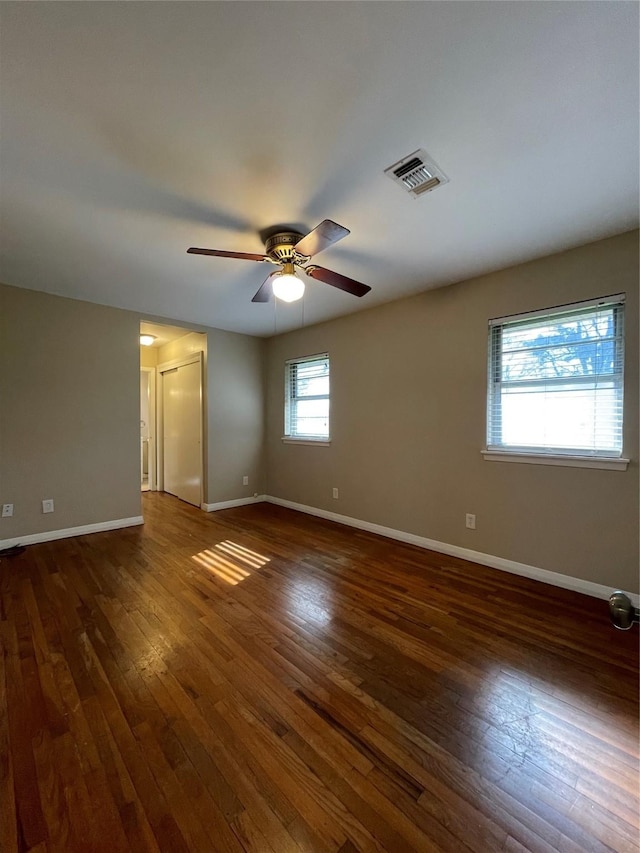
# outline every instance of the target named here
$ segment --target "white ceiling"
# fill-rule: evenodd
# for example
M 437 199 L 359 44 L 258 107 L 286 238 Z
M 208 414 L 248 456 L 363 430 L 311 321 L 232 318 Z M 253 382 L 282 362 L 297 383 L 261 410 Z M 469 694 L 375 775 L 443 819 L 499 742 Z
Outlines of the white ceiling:
M 143 315 L 263 335 L 326 319 L 628 230 L 638 224 L 638 4 L 623 2 L 232 2 L 80 3 L 1 2 L 0 278 L 6 283 L 135 310 Z M 185 254 L 190 245 L 261 253 L 260 231 L 277 223 L 298 224 L 308 230 L 327 217 L 347 226 L 353 233 L 317 258 L 317 263 L 369 284 L 373 291 L 360 300 L 309 278 L 304 304 L 252 304 L 250 300 L 268 271 L 266 265 Z M 451 178 L 450 183 L 414 201 L 382 173 L 386 166 L 423 147 Z

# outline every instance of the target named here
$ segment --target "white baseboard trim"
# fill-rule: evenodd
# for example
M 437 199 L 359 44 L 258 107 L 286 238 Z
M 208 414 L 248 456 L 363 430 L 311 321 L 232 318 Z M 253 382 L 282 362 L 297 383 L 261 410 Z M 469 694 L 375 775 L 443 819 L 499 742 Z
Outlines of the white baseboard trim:
M 616 588 L 581 579 L 465 548 L 430 539 L 406 532 L 321 509 L 267 495 L 263 498 L 268 502 L 380 535 L 430 550 L 435 551 L 559 587 L 601 599 L 607 599 Z M 640 594 L 627 593 L 636 608 L 640 607 Z
M 10 539 L 0 540 L 0 551 L 19 545 L 28 545 L 35 544 L 99 532 L 124 528 L 143 524 L 143 516 L 138 516 L 89 524 L 70 528 L 48 531 L 16 537 Z
M 201 509 L 207 512 L 211 512 L 265 501 L 267 499 L 265 495 L 258 495 L 249 497 L 214 503 L 201 503 Z

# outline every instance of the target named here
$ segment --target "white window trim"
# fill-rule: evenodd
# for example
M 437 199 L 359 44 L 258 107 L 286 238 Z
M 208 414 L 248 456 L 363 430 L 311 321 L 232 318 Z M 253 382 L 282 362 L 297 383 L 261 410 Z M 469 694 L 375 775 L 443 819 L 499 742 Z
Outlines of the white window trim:
M 285 363 L 285 409 L 284 424 L 285 432 L 288 427 L 289 418 L 290 366 L 299 363 L 327 359 L 330 365 L 329 356 L 328 352 L 317 353 L 317 354 L 289 359 Z M 329 446 L 331 443 L 331 429 L 329 420 L 329 433 L 327 436 L 321 435 L 315 436 L 312 434 L 289 434 L 285 433 L 282 437 L 283 443 L 315 445 L 318 446 Z M 329 392 L 326 396 L 330 407 L 331 395 L 330 386 Z M 329 368 L 329 376 L 330 378 L 330 367 Z M 329 377 L 329 386 L 331 382 Z
M 314 439 L 309 436 L 298 437 L 285 435 L 281 437 L 282 442 L 286 444 L 291 444 L 315 446 L 330 446 L 332 441 L 322 437 L 323 438 Z
M 481 451 L 486 461 L 513 462 L 568 467 L 577 467 L 626 471 L 630 460 L 620 455 L 609 456 L 605 453 L 590 455 L 581 455 L 579 450 L 568 449 L 564 452 L 539 451 L 511 446 L 490 445 Z M 524 320 L 534 319 L 538 317 L 551 317 L 569 312 L 573 307 L 578 312 L 590 307 L 613 305 L 624 305 L 626 301 L 626 294 L 620 293 L 595 299 L 514 315 L 489 320 L 489 332 L 488 355 L 489 359 L 488 382 L 492 382 L 492 345 L 493 327 Z M 579 381 L 588 381 L 589 377 L 575 377 Z M 491 405 L 490 393 L 487 405 Z M 621 367 L 624 374 L 624 360 Z M 487 421 L 489 418 L 489 409 L 487 409 Z M 624 388 L 624 378 L 621 387 Z
M 626 471 L 631 459 L 619 457 L 601 457 L 591 456 L 542 454 L 504 450 L 493 450 L 483 449 L 481 453 L 486 461 L 534 464 L 567 467 L 574 467 Z
M 592 307 L 604 307 L 608 305 L 613 305 L 625 302 L 626 294 L 622 292 L 603 297 L 555 306 L 491 319 L 489 321 L 489 326 L 500 325 L 530 319 L 551 317 L 569 312 L 573 309 L 580 311 Z

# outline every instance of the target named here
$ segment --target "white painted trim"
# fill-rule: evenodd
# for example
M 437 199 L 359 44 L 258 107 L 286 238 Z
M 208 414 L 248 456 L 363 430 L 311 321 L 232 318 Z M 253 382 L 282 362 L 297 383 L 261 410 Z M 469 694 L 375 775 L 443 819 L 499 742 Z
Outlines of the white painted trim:
M 501 325 L 518 321 L 532 319 L 540 317 L 550 317 L 573 312 L 579 312 L 588 308 L 595 307 L 609 307 L 625 303 L 626 301 L 626 293 L 620 293 L 592 299 L 570 303 L 563 305 L 540 309 L 489 320 L 489 326 Z
M 20 545 L 28 545 L 51 541 L 94 533 L 113 530 L 144 524 L 143 516 L 138 516 L 84 525 L 71 528 L 47 531 L 41 533 L 29 534 L 10 539 L 0 540 L 0 550 Z
M 158 364 L 156 368 L 159 373 L 167 372 L 192 363 L 196 363 L 202 360 L 203 350 L 199 350 L 184 358 Z
M 157 491 L 157 470 L 158 466 L 157 453 L 156 430 L 156 368 L 141 366 L 140 373 L 144 372 L 149 374 L 149 398 L 148 402 L 149 414 L 149 429 L 148 452 L 149 478 L 149 491 Z
M 265 495 L 253 495 L 255 496 L 208 504 L 210 503 L 201 503 L 201 509 L 207 512 L 211 512 L 255 503 L 264 501 L 267 499 Z
M 568 467 L 576 467 L 598 469 L 619 470 L 626 471 L 630 461 L 628 458 L 610 457 L 612 458 L 569 455 L 535 454 L 519 452 L 483 450 L 481 452 L 486 461 L 533 464 Z
M 442 553 L 518 575 L 601 599 L 608 599 L 616 588 L 573 577 L 499 557 L 423 537 L 314 507 L 304 505 L 272 496 L 266 495 L 264 499 L 271 503 L 323 518 L 420 547 Z M 635 607 L 640 607 L 640 595 L 627 592 Z
M 288 444 L 308 445 L 323 446 L 331 446 L 331 440 L 323 439 L 299 438 L 288 436 L 283 436 L 281 439 L 283 443 Z

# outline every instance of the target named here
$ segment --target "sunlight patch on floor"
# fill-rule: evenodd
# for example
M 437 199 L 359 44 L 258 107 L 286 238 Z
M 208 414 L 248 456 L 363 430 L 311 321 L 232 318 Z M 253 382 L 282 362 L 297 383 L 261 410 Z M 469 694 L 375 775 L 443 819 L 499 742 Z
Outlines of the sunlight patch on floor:
M 191 558 L 222 580 L 232 585 L 236 585 L 251 575 L 251 570 L 257 570 L 271 560 L 238 544 L 227 540 L 213 546 L 213 549 L 205 549 Z
M 228 540 L 213 546 L 218 550 L 223 552 L 249 565 L 254 568 L 258 568 L 270 561 L 270 559 Z

